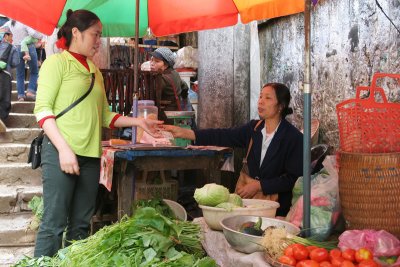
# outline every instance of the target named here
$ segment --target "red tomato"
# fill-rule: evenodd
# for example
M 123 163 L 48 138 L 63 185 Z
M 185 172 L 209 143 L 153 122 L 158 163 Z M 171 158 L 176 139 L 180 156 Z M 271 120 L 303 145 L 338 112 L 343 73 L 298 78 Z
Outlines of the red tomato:
M 285 255 L 282 255 L 278 260 L 280 263 L 292 266 L 296 266 L 296 261 L 293 257 Z
M 309 252 L 308 251 L 305 246 L 298 244 L 297 245 L 293 247 L 293 255 L 296 260 L 301 261 L 299 260 L 304 260 L 308 259 Z
M 303 261 L 299 261 L 296 265 L 296 267 L 320 267 L 319 263 L 313 260 L 301 260 Z
M 308 246 L 306 247 L 309 252 L 313 251 L 315 249 L 319 247 L 316 246 Z
M 350 248 L 346 249 L 342 252 L 342 257 L 346 260 L 353 262 L 355 261 L 355 252 L 357 252 L 353 249 Z
M 319 263 L 320 267 L 332 267 L 333 265 L 328 261 L 323 261 Z
M 329 255 L 327 250 L 323 248 L 316 248 L 310 252 L 309 256 L 311 260 L 314 260 L 318 262 L 327 261 L 329 260 Z
M 293 245 L 289 245 L 289 246 L 285 248 L 284 253 L 284 255 L 288 256 L 293 257 Z
M 339 257 L 331 257 L 331 261 L 332 265 L 336 267 L 340 267 L 344 260 L 341 256 L 337 256 Z
M 330 250 L 329 254 L 331 259 L 337 257 L 341 257 L 342 255 L 341 251 L 338 249 L 333 249 L 331 250 Z
M 341 264 L 340 267 L 355 267 L 354 263 L 353 262 L 348 260 L 344 260 Z
M 355 252 L 355 258 L 357 262 L 360 262 L 364 260 L 369 260 L 373 259 L 373 255 L 371 251 L 369 249 L 365 248 L 361 248 Z
M 359 263 L 358 266 L 359 267 L 379 267 L 380 265 L 373 260 L 371 259 L 367 259 L 369 260 L 364 260 Z

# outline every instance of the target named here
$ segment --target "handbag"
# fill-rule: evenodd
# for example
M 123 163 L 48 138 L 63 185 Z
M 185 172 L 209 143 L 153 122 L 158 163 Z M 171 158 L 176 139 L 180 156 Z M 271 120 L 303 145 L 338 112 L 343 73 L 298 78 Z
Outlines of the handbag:
M 254 179 L 250 177 L 247 163 L 247 159 L 250 151 L 253 144 L 253 139 L 251 138 L 248 148 L 246 156 L 243 160 L 242 163 L 242 168 L 240 172 L 240 175 L 236 184 L 235 193 L 237 194 L 238 190 L 245 186 L 249 183 L 255 180 Z M 269 200 L 274 201 L 278 201 L 278 194 L 274 194 L 264 195 L 262 191 L 262 190 L 259 191 L 251 198 L 256 199 Z M 255 131 L 257 127 L 261 124 L 262 120 L 260 120 L 256 125 L 254 128 L 254 132 Z
M 31 144 L 28 156 L 28 162 L 26 163 L 31 163 L 32 170 L 33 169 L 37 169 L 41 164 L 41 156 L 42 144 L 44 136 L 45 135 L 43 130 L 42 130 L 37 137 L 34 138 Z M 95 79 L 95 75 L 96 74 L 92 73 L 92 78 L 90 86 L 87 92 L 58 114 L 55 118 L 56 119 L 60 118 L 62 116 L 74 107 L 89 95 L 93 87 Z

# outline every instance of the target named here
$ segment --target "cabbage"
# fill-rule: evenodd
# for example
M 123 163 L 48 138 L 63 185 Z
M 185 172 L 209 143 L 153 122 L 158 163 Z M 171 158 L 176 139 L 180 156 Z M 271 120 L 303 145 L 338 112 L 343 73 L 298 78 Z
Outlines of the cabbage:
M 232 211 L 234 208 L 238 208 L 241 206 L 238 206 L 232 203 L 228 202 L 225 202 L 221 203 L 214 207 L 218 208 L 222 208 L 228 211 Z
M 229 190 L 223 186 L 222 185 L 218 185 L 214 183 L 210 183 L 212 184 L 207 184 L 205 185 L 201 188 L 196 189 L 194 193 L 194 198 L 197 202 L 200 205 L 211 206 L 215 206 L 219 204 L 224 202 L 228 202 L 229 198 Z
M 229 195 L 229 199 L 228 202 L 234 204 L 236 206 L 243 207 L 243 203 L 242 198 L 238 195 L 233 193 Z

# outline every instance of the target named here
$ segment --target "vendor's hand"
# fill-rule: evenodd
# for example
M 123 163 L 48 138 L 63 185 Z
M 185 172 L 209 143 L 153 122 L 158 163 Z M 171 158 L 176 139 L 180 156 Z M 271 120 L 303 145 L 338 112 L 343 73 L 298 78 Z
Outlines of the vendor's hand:
M 156 138 L 160 138 L 163 137 L 161 133 L 160 132 L 160 124 L 161 126 L 164 122 L 162 121 L 150 119 L 144 119 L 140 118 L 139 125 L 139 127 L 143 128 L 144 130 L 152 136 Z
M 80 174 L 80 170 L 77 158 L 74 152 L 68 147 L 65 148 L 59 151 L 59 156 L 60 166 L 62 171 L 68 174 L 78 175 Z
M 177 138 L 182 137 L 182 132 L 183 128 L 177 126 L 171 125 L 161 125 L 160 127 L 162 130 L 170 132 L 172 134 L 174 138 Z
M 248 198 L 253 198 L 255 194 L 261 191 L 261 185 L 259 181 L 257 180 L 255 180 L 250 182 L 244 186 L 238 189 L 237 193 L 241 198 L 245 198 L 250 199 Z

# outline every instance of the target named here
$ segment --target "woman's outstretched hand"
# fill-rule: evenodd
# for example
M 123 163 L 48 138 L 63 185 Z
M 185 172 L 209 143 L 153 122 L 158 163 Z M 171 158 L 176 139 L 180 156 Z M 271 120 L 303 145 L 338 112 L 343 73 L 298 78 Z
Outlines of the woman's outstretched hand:
M 163 137 L 160 131 L 160 127 L 164 122 L 162 121 L 150 119 L 144 119 L 140 118 L 139 120 L 138 126 L 140 127 L 152 136 L 156 138 L 160 138 Z
M 195 140 L 195 135 L 193 130 L 180 127 L 172 125 L 162 125 L 161 124 L 160 129 L 170 132 L 173 136 L 175 138 L 183 138 L 191 140 Z

